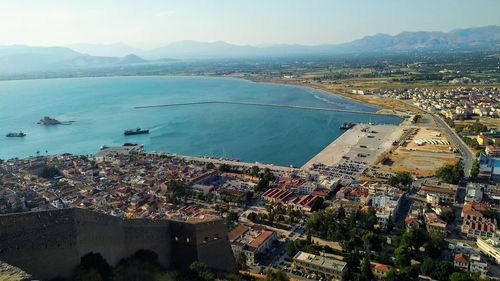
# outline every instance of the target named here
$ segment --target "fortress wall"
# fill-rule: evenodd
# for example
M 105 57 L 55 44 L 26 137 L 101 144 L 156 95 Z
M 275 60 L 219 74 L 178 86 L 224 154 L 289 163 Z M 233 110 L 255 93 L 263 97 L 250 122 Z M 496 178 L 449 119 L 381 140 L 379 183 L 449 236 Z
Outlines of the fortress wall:
M 111 265 L 117 264 L 120 259 L 126 257 L 125 242 L 125 233 L 122 227 L 122 220 L 119 218 L 82 209 L 75 209 L 75 224 L 78 256 L 80 257 L 90 252 L 100 253 L 107 261 Z
M 236 265 L 227 236 L 227 228 L 221 220 L 207 222 L 191 223 L 167 220 L 155 221 L 136 219 L 127 220 L 83 209 L 60 209 L 48 211 L 4 215 L 0 215 L 0 260 L 18 267 L 31 274 L 36 278 L 44 280 L 60 276 L 65 277 L 70 276 L 75 267 L 79 264 L 81 257 L 90 252 L 100 253 L 111 265 L 116 265 L 120 259 L 128 257 L 140 249 L 150 249 L 157 253 L 161 262 L 164 266 L 179 269 L 187 268 L 192 262 L 198 260 L 215 269 L 226 271 L 236 271 Z
M 144 249 L 152 250 L 158 254 L 160 263 L 166 267 L 170 266 L 171 260 L 171 240 L 169 226 L 169 221 L 164 220 L 162 221 L 154 221 L 134 219 L 130 220 L 124 221 L 123 227 L 125 235 L 125 256 L 129 256 L 136 252 L 137 250 Z
M 68 276 L 72 271 L 74 266 L 79 263 L 79 258 L 76 246 L 76 233 L 73 222 L 72 210 L 65 210 L 58 212 L 44 212 L 3 215 L 0 216 L 0 260 L 16 266 L 31 274 L 37 278 L 44 279 L 57 276 Z
M 204 263 L 208 266 L 215 269 L 223 271 L 235 271 L 237 267 L 234 258 L 229 241 L 227 236 L 228 232 L 227 228 L 222 220 L 214 220 L 214 221 L 195 223 L 176 222 L 174 221 L 171 222 L 172 236 L 174 240 L 173 253 L 176 257 L 172 262 L 183 269 L 188 266 L 194 261 L 199 261 Z M 216 258 L 213 257 L 215 253 Z

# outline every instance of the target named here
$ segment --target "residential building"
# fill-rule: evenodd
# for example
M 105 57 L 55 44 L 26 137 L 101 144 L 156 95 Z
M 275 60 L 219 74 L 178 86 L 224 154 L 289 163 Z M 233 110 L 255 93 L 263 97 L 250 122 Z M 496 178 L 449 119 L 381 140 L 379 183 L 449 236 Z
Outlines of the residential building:
M 497 221 L 494 219 L 484 217 L 483 212 L 491 208 L 486 205 L 478 203 L 472 201 L 464 204 L 461 215 L 463 219 L 462 227 L 462 233 L 470 239 L 483 238 L 491 238 L 495 236 L 496 228 Z
M 388 265 L 380 263 L 375 263 L 372 267 L 372 272 L 374 277 L 378 280 L 382 280 L 386 277 L 387 273 L 393 268 L 389 265 Z
M 478 273 L 482 275 L 487 275 L 488 271 L 488 263 L 482 261 L 480 256 L 476 254 L 472 254 L 469 259 L 470 263 L 469 264 L 469 271 L 474 273 Z
M 424 215 L 426 227 L 429 232 L 433 231 L 441 233 L 446 235 L 446 228 L 447 224 L 436 214 L 434 213 L 427 213 Z
M 336 280 L 340 281 L 344 279 L 347 272 L 347 263 L 330 257 L 320 256 L 300 251 L 293 258 L 293 263 L 296 268 L 298 268 L 324 275 L 332 280 Z
M 468 271 L 469 269 L 469 260 L 468 256 L 462 253 L 458 254 L 456 254 L 454 258 L 454 266 L 461 268 Z
M 486 156 L 487 155 L 491 157 L 500 157 L 500 147 L 499 147 L 492 145 L 487 145 L 485 149 Z
M 433 206 L 441 204 L 454 204 L 457 193 L 457 188 L 445 187 L 433 186 L 425 185 L 427 186 L 422 186 L 419 192 L 420 196 L 426 196 L 426 201 Z
M 236 227 L 236 228 L 229 232 L 228 236 L 233 252 L 241 252 L 246 258 L 246 262 L 251 265 L 256 264 L 257 260 L 257 256 L 266 252 L 272 247 L 273 243 L 277 240 L 277 236 L 276 232 L 268 230 L 262 227 L 256 226 L 248 226 L 241 224 Z

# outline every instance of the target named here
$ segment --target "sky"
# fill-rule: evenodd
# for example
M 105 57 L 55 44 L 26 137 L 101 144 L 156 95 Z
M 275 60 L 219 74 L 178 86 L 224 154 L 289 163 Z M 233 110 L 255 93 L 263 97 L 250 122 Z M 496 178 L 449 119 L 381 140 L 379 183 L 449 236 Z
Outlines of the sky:
M 0 45 L 19 44 L 50 46 L 59 46 L 77 43 L 89 43 L 106 44 L 120 42 L 144 49 L 155 48 L 175 41 L 190 40 L 211 42 L 219 40 L 242 45 L 261 45 L 282 43 L 310 45 L 332 43 L 343 43 L 378 33 L 396 34 L 402 31 L 449 31 L 454 29 L 490 25 L 500 25 L 500 1 L 496 0 L 310 0 L 92 0 L 0 0 Z

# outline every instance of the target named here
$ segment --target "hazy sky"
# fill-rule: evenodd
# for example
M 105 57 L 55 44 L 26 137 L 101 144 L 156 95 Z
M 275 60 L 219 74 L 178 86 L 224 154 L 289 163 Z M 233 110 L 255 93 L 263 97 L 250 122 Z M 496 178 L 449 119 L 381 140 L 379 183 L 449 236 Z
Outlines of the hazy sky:
M 237 44 L 248 44 L 293 43 L 304 44 L 341 43 L 377 33 L 395 34 L 404 31 L 447 31 L 458 28 L 488 25 L 500 25 L 500 0 L 307 0 L 81 0 L 0 0 L 0 44 L 63 45 L 74 43 L 105 43 L 122 42 L 144 48 L 153 48 L 170 42 L 182 40 L 214 41 L 221 40 Z

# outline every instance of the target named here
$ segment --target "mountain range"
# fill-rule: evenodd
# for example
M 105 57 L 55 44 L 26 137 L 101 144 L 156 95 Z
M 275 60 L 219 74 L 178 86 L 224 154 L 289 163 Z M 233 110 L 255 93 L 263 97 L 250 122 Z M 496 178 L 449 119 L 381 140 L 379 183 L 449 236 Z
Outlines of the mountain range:
M 122 43 L 108 44 L 76 44 L 63 47 L 39 47 L 20 45 L 0 46 L 0 73 L 15 73 L 36 72 L 54 70 L 99 68 L 164 63 L 170 59 L 210 59 L 256 57 L 296 56 L 301 55 L 331 55 L 353 53 L 385 52 L 413 51 L 418 50 L 439 51 L 462 50 L 498 50 L 500 46 L 500 26 L 485 26 L 476 28 L 459 29 L 448 32 L 402 32 L 396 35 L 378 34 L 362 38 L 351 42 L 339 44 L 327 44 L 310 46 L 302 45 L 279 44 L 262 47 L 247 45 L 235 45 L 221 41 L 213 42 L 179 41 L 151 50 L 142 50 Z

